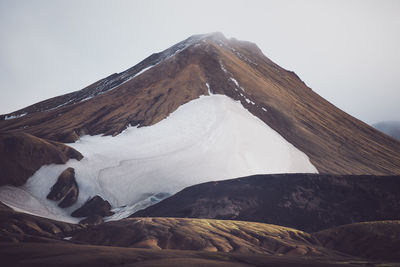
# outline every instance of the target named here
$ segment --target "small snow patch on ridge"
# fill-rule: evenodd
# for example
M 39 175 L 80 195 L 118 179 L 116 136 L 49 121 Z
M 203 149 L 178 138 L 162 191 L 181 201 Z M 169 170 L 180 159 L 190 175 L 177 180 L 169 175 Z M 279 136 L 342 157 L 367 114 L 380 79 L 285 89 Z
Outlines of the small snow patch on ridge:
M 7 116 L 5 116 L 4 120 L 10 120 L 22 117 L 28 114 L 29 113 L 22 113 L 24 114 L 19 114 Z
M 230 81 L 231 80 L 235 83 L 237 87 L 240 87 L 238 82 L 237 81 L 237 80 L 232 77 L 230 77 Z
M 208 94 L 211 95 L 213 94 L 208 83 L 206 83 L 206 86 L 208 90 Z

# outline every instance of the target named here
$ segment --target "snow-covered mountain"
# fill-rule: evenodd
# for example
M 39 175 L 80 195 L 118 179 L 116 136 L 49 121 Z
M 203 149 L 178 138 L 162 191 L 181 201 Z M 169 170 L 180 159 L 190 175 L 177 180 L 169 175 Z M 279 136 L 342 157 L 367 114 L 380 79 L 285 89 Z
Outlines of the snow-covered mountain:
M 386 134 L 400 141 L 400 121 L 382 121 L 384 122 L 379 122 L 375 124 L 372 125 L 373 127 Z
M 0 187 L 0 201 L 17 209 L 51 218 L 68 221 L 78 221 L 68 215 L 96 194 L 109 202 L 116 213 L 110 220 L 124 217 L 188 186 L 203 182 L 264 173 L 290 173 L 391 174 L 400 173 L 400 144 L 338 109 L 312 91 L 292 72 L 284 70 L 263 55 L 261 51 L 255 44 L 226 38 L 219 33 L 192 36 L 160 53 L 154 54 L 133 67 L 119 74 L 114 74 L 79 91 L 46 100 L 15 112 L 0 116 L 0 130 L 10 134 L 22 132 L 41 138 L 67 143 L 85 157 L 81 160 L 70 159 L 66 164 L 42 166 L 22 187 L 8 186 Z M 56 202 L 45 198 L 59 176 L 68 167 L 72 167 L 79 190 L 76 202 L 66 209 L 59 208 Z

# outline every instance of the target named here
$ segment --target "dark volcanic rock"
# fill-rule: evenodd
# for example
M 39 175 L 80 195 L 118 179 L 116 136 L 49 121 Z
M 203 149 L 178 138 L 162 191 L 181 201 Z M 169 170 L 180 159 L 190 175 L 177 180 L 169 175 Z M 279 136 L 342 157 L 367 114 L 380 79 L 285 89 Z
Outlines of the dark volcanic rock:
M 71 189 L 61 202 L 58 205 L 59 207 L 64 208 L 69 207 L 76 203 L 78 197 L 78 193 L 79 193 L 78 187 L 75 188 L 77 189 Z
M 229 180 L 201 184 L 189 187 L 155 205 L 135 213 L 130 217 L 177 217 L 225 219 L 262 222 L 290 227 L 311 232 L 356 222 L 400 219 L 400 176 L 353 176 L 306 174 L 281 174 L 277 175 L 259 175 Z
M 0 133 L 0 186 L 8 184 L 16 186 L 20 186 L 24 184 L 28 178 L 34 174 L 42 165 L 51 164 L 64 164 L 71 158 L 79 160 L 84 157 L 76 150 L 64 144 L 48 140 L 42 139 L 26 133 L 7 133 Z
M 71 216 L 76 217 L 86 217 L 94 215 L 98 215 L 103 217 L 113 215 L 111 214 L 115 214 L 109 210 L 111 210 L 111 206 L 108 201 L 104 200 L 99 196 L 96 195 L 96 196 L 87 201 L 83 206 L 76 210 L 71 214 Z
M 102 217 L 98 215 L 93 215 L 91 216 L 90 216 L 80 221 L 79 224 L 84 225 L 95 225 L 102 224 L 104 222 L 103 217 Z
M 52 187 L 50 192 L 47 196 L 48 199 L 56 201 L 63 200 L 58 205 L 63 208 L 68 207 L 74 204 L 77 200 L 79 192 L 78 186 L 75 179 L 75 172 L 73 168 L 68 168 L 62 172 L 58 178 L 56 183 Z

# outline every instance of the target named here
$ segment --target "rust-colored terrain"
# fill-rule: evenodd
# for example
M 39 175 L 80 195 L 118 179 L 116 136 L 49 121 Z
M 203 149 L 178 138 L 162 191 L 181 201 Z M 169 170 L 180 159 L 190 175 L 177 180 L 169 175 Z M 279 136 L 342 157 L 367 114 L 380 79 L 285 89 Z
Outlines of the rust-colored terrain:
M 400 174 L 400 143 L 340 110 L 322 98 L 305 85 L 295 74 L 280 67 L 264 56 L 259 48 L 254 44 L 233 39 L 227 39 L 220 34 L 194 36 L 158 54 L 154 54 L 130 69 L 119 74 L 114 74 L 93 84 L 82 90 L 41 102 L 10 114 L 16 116 L 28 113 L 20 118 L 0 121 L 0 131 L 26 132 L 42 138 L 64 142 L 73 142 L 85 134 L 98 134 L 117 135 L 129 125 L 147 126 L 159 122 L 184 103 L 208 93 L 207 82 L 213 93 L 226 95 L 241 102 L 250 112 L 261 119 L 299 149 L 307 154 L 320 173 L 351 174 Z M 141 74 L 141 70 L 154 66 Z

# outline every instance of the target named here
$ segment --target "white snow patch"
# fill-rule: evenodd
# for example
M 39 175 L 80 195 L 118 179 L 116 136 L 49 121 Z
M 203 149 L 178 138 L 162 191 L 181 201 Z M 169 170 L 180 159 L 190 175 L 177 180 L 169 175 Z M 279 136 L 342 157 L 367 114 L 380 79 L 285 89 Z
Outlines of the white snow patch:
M 221 60 L 219 60 L 219 63 L 222 70 L 227 74 L 229 74 L 229 73 L 223 64 Z
M 150 66 L 145 68 L 140 71 L 131 77 L 129 80 L 134 78 L 145 72 L 155 66 L 156 65 L 152 65 Z
M 79 219 L 71 217 L 66 211 L 58 207 L 54 201 L 50 201 L 46 199 L 46 197 L 50 190 L 50 188 L 53 184 L 45 183 L 47 184 L 41 184 L 36 188 L 32 190 L 24 186 L 20 187 L 8 186 L 4 186 L 0 187 L 0 201 L 17 211 L 48 218 L 73 223 L 77 223 Z M 61 168 L 65 168 L 65 166 L 60 166 Z M 44 193 L 44 199 L 42 196 Z
M 206 86 L 208 90 L 208 94 L 211 96 L 213 93 L 211 91 L 210 87 L 208 83 L 206 83 Z
M 253 105 L 255 105 L 255 102 L 252 101 L 246 97 L 242 94 L 239 94 L 243 97 L 244 97 L 246 102 L 250 104 L 251 103 Z
M 46 217 L 66 221 L 74 221 L 78 220 L 67 215 L 79 207 L 89 198 L 98 195 L 109 201 L 117 214 L 105 219 L 111 220 L 127 217 L 132 213 L 161 199 L 163 195 L 173 194 L 186 187 L 199 183 L 258 174 L 273 173 L 316 173 L 317 169 L 311 163 L 306 155 L 295 147 L 262 121 L 250 113 L 240 103 L 220 94 L 201 97 L 181 106 L 167 118 L 152 126 L 139 128 L 130 127 L 116 137 L 106 136 L 84 136 L 74 144 L 68 144 L 81 152 L 85 157 L 80 161 L 70 160 L 64 165 L 49 165 L 41 167 L 21 188 L 11 187 L 0 187 L 0 200 L 18 209 Z M 79 197 L 77 203 L 68 209 L 59 209 L 56 202 L 46 199 L 47 194 L 61 172 L 68 167 L 74 167 L 79 188 Z
M 22 113 L 24 114 L 19 114 L 15 115 L 5 116 L 4 120 L 10 120 L 22 117 L 28 114 L 29 113 Z
M 230 77 L 230 81 L 231 80 L 235 83 L 237 87 L 240 87 L 238 82 L 237 81 L 237 80 L 232 77 Z
M 154 64 L 156 65 L 151 65 L 143 69 L 137 73 L 126 79 L 126 80 L 119 84 L 107 90 L 97 94 L 89 96 L 79 101 L 80 102 L 82 102 L 90 99 L 96 96 L 102 95 L 103 94 L 116 88 L 121 86 L 122 85 L 126 83 L 143 73 L 155 66 L 158 64 Z M 69 102 L 65 103 L 68 104 L 68 103 Z

